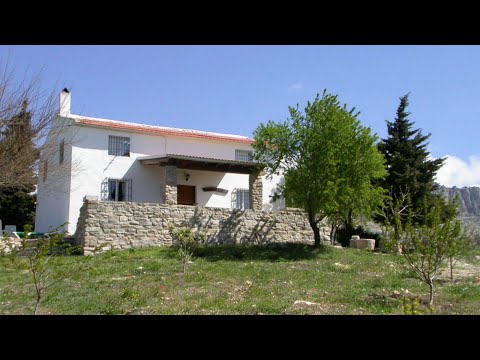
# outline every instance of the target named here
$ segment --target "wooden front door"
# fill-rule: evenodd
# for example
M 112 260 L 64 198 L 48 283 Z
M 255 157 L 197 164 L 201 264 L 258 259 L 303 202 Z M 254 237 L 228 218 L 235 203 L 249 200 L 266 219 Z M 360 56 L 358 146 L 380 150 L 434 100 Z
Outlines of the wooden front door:
M 179 185 L 177 187 L 177 203 L 183 205 L 195 205 L 196 200 L 195 195 L 195 186 Z

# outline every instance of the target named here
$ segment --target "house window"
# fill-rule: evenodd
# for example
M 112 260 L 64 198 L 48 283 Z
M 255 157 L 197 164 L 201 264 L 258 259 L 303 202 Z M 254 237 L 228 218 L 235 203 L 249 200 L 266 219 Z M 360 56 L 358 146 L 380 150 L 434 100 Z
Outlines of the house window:
M 108 154 L 110 155 L 121 156 L 125 156 L 129 157 L 130 155 L 130 138 L 128 137 L 112 136 L 110 134 L 109 138 L 108 149 Z
M 59 146 L 59 164 L 62 164 L 64 160 L 64 155 L 65 143 L 63 139 Z
M 242 161 L 253 161 L 253 152 L 248 150 L 244 150 L 236 149 L 235 152 L 235 160 Z
M 232 193 L 232 208 L 240 209 L 244 210 L 250 208 L 249 199 L 249 190 L 247 189 L 234 189 Z
M 48 161 L 44 161 L 43 166 L 43 181 L 45 182 L 47 180 L 48 166 Z
M 102 184 L 102 200 L 111 201 L 132 201 L 132 179 L 115 179 L 109 178 L 104 180 Z

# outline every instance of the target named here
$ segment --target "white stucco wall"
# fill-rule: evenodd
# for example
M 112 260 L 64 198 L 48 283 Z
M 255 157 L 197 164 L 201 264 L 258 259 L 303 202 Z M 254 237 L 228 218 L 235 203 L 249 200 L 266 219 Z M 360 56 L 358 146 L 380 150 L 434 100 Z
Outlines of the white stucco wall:
M 56 229 L 69 220 L 69 193 L 61 192 L 56 194 L 49 194 L 46 196 L 40 193 L 37 197 L 35 224 L 35 231 L 44 232 L 48 232 Z M 66 230 L 68 228 L 62 227 Z
M 68 232 L 74 233 L 80 209 L 85 195 L 92 195 L 101 197 L 101 184 L 107 178 L 121 178 L 132 179 L 132 201 L 139 202 L 161 202 L 161 188 L 160 183 L 161 171 L 160 167 L 146 166 L 141 165 L 135 158 L 142 156 L 151 155 L 158 151 L 163 152 L 164 142 L 162 138 L 154 136 L 134 133 L 82 126 L 77 126 L 79 128 L 78 135 L 79 140 L 73 148 L 73 157 L 82 164 L 82 170 L 72 178 L 72 189 L 70 197 L 69 216 L 69 223 Z M 108 155 L 108 139 L 109 135 L 130 137 L 130 157 Z
M 74 233 L 84 195 L 93 195 L 101 198 L 101 184 L 107 178 L 119 178 L 132 179 L 132 202 L 163 202 L 161 181 L 163 169 L 159 166 L 141 165 L 137 158 L 151 155 L 176 154 L 235 160 L 235 149 L 251 150 L 250 144 L 220 142 L 219 141 L 170 136 L 161 136 L 142 133 L 77 125 L 73 126 L 76 138 L 71 151 L 72 162 L 79 165 L 72 173 L 72 177 L 62 185 L 70 188 L 70 196 L 66 198 L 61 196 L 56 199 L 52 197 L 39 197 L 40 207 L 37 213 L 37 231 L 46 231 L 50 225 L 63 223 L 68 220 L 68 233 Z M 232 191 L 236 188 L 248 188 L 248 175 L 182 169 L 178 169 L 177 177 L 179 185 L 196 185 L 196 201 L 201 206 L 231 208 Z M 108 135 L 130 137 L 130 157 L 108 155 Z M 282 208 L 284 205 L 269 205 L 271 192 L 275 184 L 263 177 L 264 192 L 263 201 L 267 210 Z M 229 193 L 205 192 L 201 189 L 208 186 L 227 189 Z M 189 181 L 185 180 L 185 173 L 190 173 Z
M 177 181 L 179 185 L 185 185 L 196 186 L 196 201 L 199 206 L 229 208 L 231 207 L 232 191 L 236 188 L 248 189 L 249 184 L 248 183 L 249 179 L 248 175 L 242 174 L 222 173 L 218 172 L 200 171 L 195 170 L 177 169 Z M 228 190 L 228 194 L 224 194 L 217 192 L 203 191 L 202 187 L 216 187 Z M 188 181 L 185 180 L 185 174 L 187 173 L 191 175 Z
M 75 133 L 71 126 L 67 126 L 72 122 L 65 118 L 58 117 L 54 122 L 50 134 L 48 135 L 44 145 L 44 150 L 41 155 L 38 180 L 35 225 L 35 231 L 44 232 L 50 231 L 57 228 L 66 223 L 69 219 L 69 206 L 71 186 L 72 164 L 72 144 L 74 141 Z M 65 143 L 64 161 L 60 166 L 59 161 L 59 147 L 62 139 Z M 43 163 L 46 159 L 48 162 L 47 177 L 45 182 L 43 179 Z M 66 226 L 62 228 L 66 231 Z
M 281 210 L 285 208 L 285 199 L 279 199 L 273 203 L 271 198 L 273 195 L 277 187 L 277 185 L 283 181 L 283 177 L 280 175 L 274 175 L 270 178 L 267 178 L 267 176 L 262 176 L 263 194 L 263 210 L 269 210 L 276 211 Z

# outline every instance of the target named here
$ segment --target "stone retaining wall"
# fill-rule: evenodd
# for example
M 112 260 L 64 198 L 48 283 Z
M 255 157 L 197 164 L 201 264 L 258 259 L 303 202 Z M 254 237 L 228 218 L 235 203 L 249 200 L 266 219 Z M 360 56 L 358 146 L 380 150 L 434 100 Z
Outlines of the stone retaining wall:
M 13 246 L 14 249 L 18 249 L 20 248 L 23 240 L 15 237 L 11 237 L 3 238 L 5 237 L 0 237 L 0 254 L 8 254 L 12 251 L 11 250 L 10 246 Z
M 238 210 L 219 208 L 207 208 L 182 205 L 174 205 L 122 202 L 102 202 L 94 200 L 85 200 L 80 212 L 75 236 L 77 241 L 84 246 L 84 254 L 89 254 L 96 247 L 123 249 L 133 247 L 172 245 L 172 239 L 168 230 L 169 223 L 178 226 L 194 226 L 208 230 L 208 243 L 219 244 L 257 244 L 294 242 L 299 243 L 313 243 L 313 232 L 303 211 L 296 209 L 289 209 L 277 212 L 268 211 Z M 329 229 L 325 226 L 320 229 L 323 241 L 328 241 Z

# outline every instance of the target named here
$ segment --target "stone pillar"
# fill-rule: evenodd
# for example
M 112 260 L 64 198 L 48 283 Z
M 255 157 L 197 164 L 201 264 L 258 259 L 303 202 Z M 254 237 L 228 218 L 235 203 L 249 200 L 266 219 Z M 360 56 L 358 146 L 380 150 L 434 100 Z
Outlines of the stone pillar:
M 262 211 L 263 206 L 263 190 L 262 177 L 260 177 L 264 174 L 263 170 L 259 172 L 250 173 L 249 178 L 249 197 L 250 209 L 253 209 L 255 211 Z
M 165 204 L 172 205 L 177 205 L 177 167 L 173 165 L 166 165 L 165 168 L 163 185 L 164 183 L 164 188 Z

